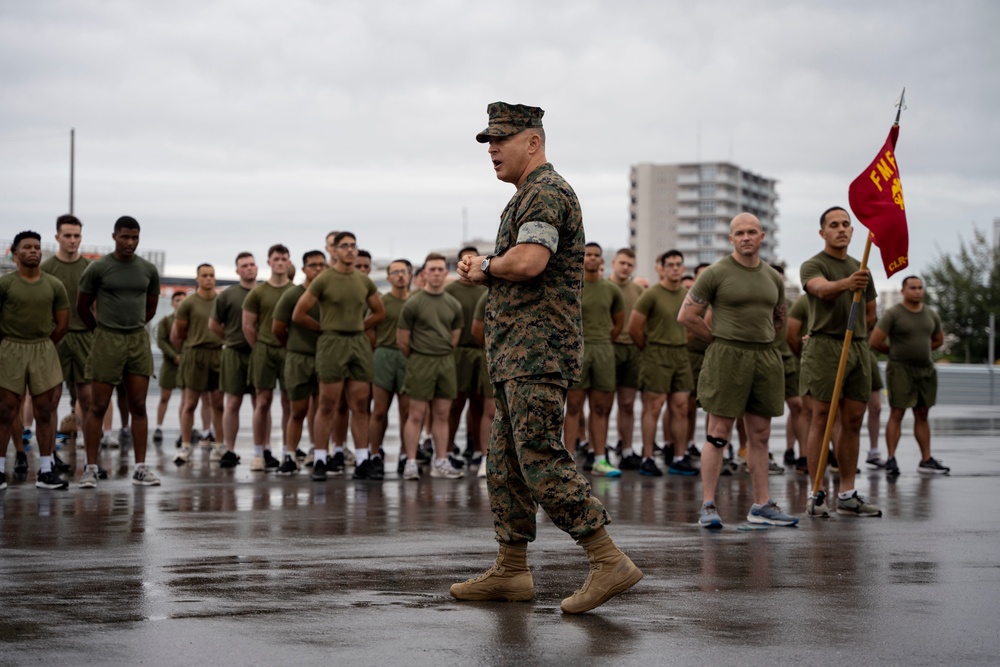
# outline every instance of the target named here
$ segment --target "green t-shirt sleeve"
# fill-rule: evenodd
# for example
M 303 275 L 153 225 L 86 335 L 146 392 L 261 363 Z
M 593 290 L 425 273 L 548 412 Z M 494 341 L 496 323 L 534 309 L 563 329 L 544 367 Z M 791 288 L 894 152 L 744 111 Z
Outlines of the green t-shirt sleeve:
M 79 292 L 91 295 L 96 294 L 100 281 L 99 270 L 95 261 L 87 266 L 81 276 L 79 288 Z
M 415 297 L 419 295 L 415 295 L 406 301 L 401 310 L 397 325 L 397 329 L 407 330 L 411 330 L 416 316 L 416 308 L 414 305 L 419 300 Z
M 158 296 L 160 293 L 160 279 L 159 274 L 155 267 L 150 264 L 150 270 L 149 283 L 147 287 L 147 296 Z
M 637 300 L 633 308 L 633 309 L 648 319 L 655 305 L 655 296 L 652 289 L 649 289 L 644 291 Z
M 243 303 L 242 310 L 250 312 L 258 315 L 260 311 L 261 299 L 260 294 L 257 288 L 253 288 L 249 293 Z
M 64 285 L 57 279 L 53 277 L 52 279 L 53 287 L 55 293 L 53 305 L 53 311 L 68 310 L 69 306 L 68 296 Z
M 287 324 L 291 324 L 291 317 L 300 294 L 298 290 L 294 290 L 289 289 L 281 295 L 276 305 L 272 315 L 272 320 Z
M 624 311 L 624 298 L 620 288 L 609 281 L 609 285 L 614 289 L 611 289 L 612 300 L 611 311 L 613 315 L 618 313 Z

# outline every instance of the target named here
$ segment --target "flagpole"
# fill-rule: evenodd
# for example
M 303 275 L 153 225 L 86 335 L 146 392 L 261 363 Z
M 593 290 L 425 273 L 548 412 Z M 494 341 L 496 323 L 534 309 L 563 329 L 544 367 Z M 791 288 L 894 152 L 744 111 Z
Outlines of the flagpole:
M 863 289 L 857 289 L 854 294 L 837 371 L 829 413 L 820 449 L 816 474 L 813 483 L 812 493 L 819 505 L 825 498 L 825 493 L 821 488 L 827 462 L 829 445 L 836 419 L 851 344 L 853 338 L 855 322 L 858 316 Z M 866 243 L 860 266 L 861 271 L 866 271 L 872 243 L 873 234 L 869 231 L 866 238 Z M 905 86 L 896 105 L 897 111 L 894 123 L 894 127 L 898 128 L 902 110 L 905 108 Z M 866 359 L 861 361 L 866 364 Z

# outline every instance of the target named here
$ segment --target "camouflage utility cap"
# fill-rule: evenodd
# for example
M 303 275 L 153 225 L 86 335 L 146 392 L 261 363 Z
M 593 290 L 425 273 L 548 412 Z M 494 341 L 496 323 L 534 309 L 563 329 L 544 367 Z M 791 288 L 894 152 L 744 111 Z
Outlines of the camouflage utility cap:
M 481 143 L 488 143 L 492 137 L 505 137 L 513 135 L 529 128 L 541 128 L 544 112 L 541 108 L 522 105 L 514 105 L 502 102 L 496 102 L 488 105 L 489 127 L 476 136 L 477 141 Z

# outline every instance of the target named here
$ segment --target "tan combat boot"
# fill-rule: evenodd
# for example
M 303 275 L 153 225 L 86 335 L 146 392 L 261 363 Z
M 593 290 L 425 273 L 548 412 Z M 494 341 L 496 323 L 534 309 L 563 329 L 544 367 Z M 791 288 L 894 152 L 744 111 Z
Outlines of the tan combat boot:
M 586 549 L 590 565 L 590 570 L 583 586 L 572 595 L 562 601 L 561 608 L 564 613 L 581 614 L 600 606 L 611 598 L 629 589 L 642 579 L 643 573 L 612 541 L 605 528 L 601 527 L 597 532 L 577 542 Z
M 518 545 L 501 544 L 497 558 L 493 566 L 480 576 L 451 585 L 450 592 L 453 597 L 460 600 L 485 601 L 492 600 L 525 601 L 533 599 L 535 594 L 532 576 L 526 562 L 527 550 L 527 542 Z

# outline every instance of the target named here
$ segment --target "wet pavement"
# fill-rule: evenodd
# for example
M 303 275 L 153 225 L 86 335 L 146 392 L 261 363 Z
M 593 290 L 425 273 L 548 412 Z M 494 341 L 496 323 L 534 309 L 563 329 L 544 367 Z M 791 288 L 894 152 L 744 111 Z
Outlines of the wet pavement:
M 881 519 L 810 519 L 804 515 L 809 480 L 792 472 L 770 478 L 772 498 L 802 519 L 799 527 L 743 532 L 736 529 L 752 502 L 747 474 L 722 479 L 718 501 L 726 529 L 712 534 L 695 525 L 701 489 L 697 478 L 646 478 L 627 472 L 620 480 L 592 479 L 613 520 L 612 535 L 647 575 L 631 592 L 582 617 L 563 616 L 558 603 L 582 583 L 588 566 L 583 551 L 540 514 L 538 539 L 528 552 L 539 597 L 532 603 L 459 603 L 448 596 L 448 585 L 483 571 L 496 555 L 484 479 L 443 480 L 358 482 L 338 477 L 319 485 L 303 474 L 288 479 L 248 472 L 249 446 L 239 448 L 245 463 L 227 472 L 208 462 L 208 449 L 196 452 L 194 465 L 178 469 L 171 463 L 172 443 L 149 457 L 164 485 L 134 488 L 116 450 L 104 455 L 113 477 L 93 490 L 39 491 L 30 483 L 12 483 L 0 496 L 0 664 L 55 662 L 66 664 L 575 664 L 807 664 L 848 662 L 855 664 L 993 664 L 1000 649 L 1000 447 L 1000 418 L 995 409 L 950 407 L 931 410 L 934 454 L 952 468 L 951 476 L 927 478 L 915 473 L 919 455 L 907 423 L 898 456 L 904 474 L 891 484 L 877 471 L 859 474 L 858 488 L 885 511 Z M 387 440 L 391 471 L 399 441 Z M 771 440 L 776 455 L 784 449 L 780 430 Z M 168 424 L 167 443 L 176 436 L 176 420 Z

